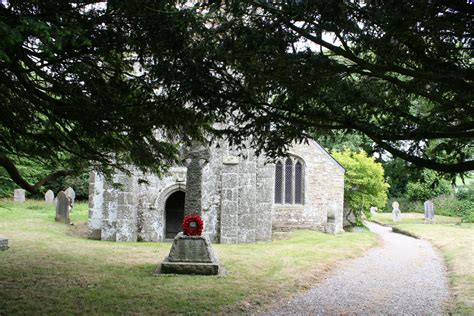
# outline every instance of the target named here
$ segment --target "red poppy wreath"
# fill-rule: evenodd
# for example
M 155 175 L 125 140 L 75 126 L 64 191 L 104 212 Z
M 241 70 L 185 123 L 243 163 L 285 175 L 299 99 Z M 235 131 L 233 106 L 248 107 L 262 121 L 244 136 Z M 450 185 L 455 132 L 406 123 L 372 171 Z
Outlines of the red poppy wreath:
M 196 214 L 189 214 L 183 219 L 182 226 L 184 234 L 188 236 L 199 236 L 202 234 L 203 228 L 204 223 L 200 216 Z

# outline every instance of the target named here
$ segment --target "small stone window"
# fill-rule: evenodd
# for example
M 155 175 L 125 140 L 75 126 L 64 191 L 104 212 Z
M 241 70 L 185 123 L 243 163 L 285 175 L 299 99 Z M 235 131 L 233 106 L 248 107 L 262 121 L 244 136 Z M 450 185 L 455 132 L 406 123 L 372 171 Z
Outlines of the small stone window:
M 275 180 L 274 203 L 277 204 L 303 204 L 304 198 L 303 194 L 304 184 L 304 177 L 303 162 L 299 159 L 295 157 L 289 157 L 275 163 Z

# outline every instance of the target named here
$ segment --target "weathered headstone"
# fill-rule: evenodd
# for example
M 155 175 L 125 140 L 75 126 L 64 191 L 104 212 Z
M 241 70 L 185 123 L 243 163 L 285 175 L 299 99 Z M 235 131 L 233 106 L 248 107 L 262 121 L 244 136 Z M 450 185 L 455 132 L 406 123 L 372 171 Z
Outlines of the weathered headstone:
M 76 195 L 74 190 L 72 189 L 74 188 L 68 187 L 64 192 L 66 195 L 67 196 L 70 198 L 71 202 L 71 206 L 75 205 L 74 204 Z
M 8 249 L 9 248 L 8 243 L 8 239 L 4 238 L 1 238 L 0 236 L 0 251 L 3 251 Z
M 25 190 L 23 189 L 15 189 L 14 192 L 14 202 L 21 202 L 19 203 L 25 202 Z
M 396 201 L 395 200 L 392 204 L 392 213 L 393 221 L 396 222 L 397 222 L 401 220 L 401 212 L 399 208 L 399 203 Z
M 60 191 L 57 196 L 56 211 L 56 216 L 55 220 L 58 221 L 68 224 L 70 223 L 70 220 L 69 215 L 71 206 L 69 197 L 67 197 L 65 193 L 62 191 Z
M 430 222 L 434 220 L 434 205 L 432 201 L 430 200 L 428 200 L 424 202 L 424 214 L 425 222 Z
M 370 213 L 373 214 L 377 214 L 377 212 L 378 208 L 376 207 L 371 207 L 370 209 Z
M 48 190 L 45 194 L 45 202 L 48 203 L 53 203 L 54 201 L 54 192 L 52 190 Z

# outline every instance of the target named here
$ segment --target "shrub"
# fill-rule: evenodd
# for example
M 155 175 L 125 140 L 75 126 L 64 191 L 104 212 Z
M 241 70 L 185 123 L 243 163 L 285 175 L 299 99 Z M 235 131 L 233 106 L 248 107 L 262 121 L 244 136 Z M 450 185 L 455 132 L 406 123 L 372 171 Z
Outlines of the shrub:
M 458 200 L 455 207 L 456 207 L 455 211 L 461 218 L 462 222 L 470 223 L 474 223 L 474 201 L 464 200 Z
M 474 185 L 469 185 L 471 186 L 467 186 L 459 188 L 456 193 L 456 197 L 460 200 L 474 201 Z
M 341 152 L 333 151 L 333 157 L 342 164 L 346 170 L 345 179 L 345 203 L 354 213 L 356 220 L 356 224 L 361 225 L 361 221 L 362 213 L 365 212 L 367 216 L 371 216 L 368 211 L 371 206 L 375 206 L 381 208 L 386 205 L 387 197 L 387 193 L 389 185 L 385 182 L 383 166 L 375 161 L 374 157 L 368 157 L 366 152 L 362 151 L 356 152 L 349 150 L 345 150 Z
M 460 201 L 460 210 L 462 221 L 468 223 L 474 223 L 474 202 L 470 201 Z
M 441 177 L 437 176 L 436 172 L 429 170 L 423 170 L 423 180 L 415 182 L 409 182 L 407 185 L 407 197 L 412 201 L 423 201 L 434 198 L 441 195 L 448 195 L 452 193 L 452 187 L 449 182 L 445 179 Z
M 435 215 L 452 216 L 460 216 L 457 210 L 458 201 L 455 196 L 451 195 L 443 195 L 432 199 L 435 209 Z
M 423 183 L 417 182 L 413 183 L 411 182 L 407 184 L 407 196 L 410 201 L 415 201 L 426 200 L 432 197 L 431 195 L 431 191 L 427 186 L 427 185 Z

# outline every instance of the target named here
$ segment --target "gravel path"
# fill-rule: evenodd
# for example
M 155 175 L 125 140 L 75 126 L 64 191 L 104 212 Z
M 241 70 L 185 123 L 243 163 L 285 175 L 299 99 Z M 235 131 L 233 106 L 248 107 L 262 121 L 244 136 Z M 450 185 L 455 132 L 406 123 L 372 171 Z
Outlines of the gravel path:
M 317 286 L 284 306 L 270 312 L 266 315 L 443 315 L 443 304 L 448 300 L 449 296 L 446 273 L 443 261 L 427 241 L 416 239 L 391 232 L 391 228 L 384 227 L 376 224 L 368 223 L 370 230 L 379 234 L 384 242 L 383 247 L 370 250 L 365 256 L 352 260 L 338 268 L 321 283 Z

